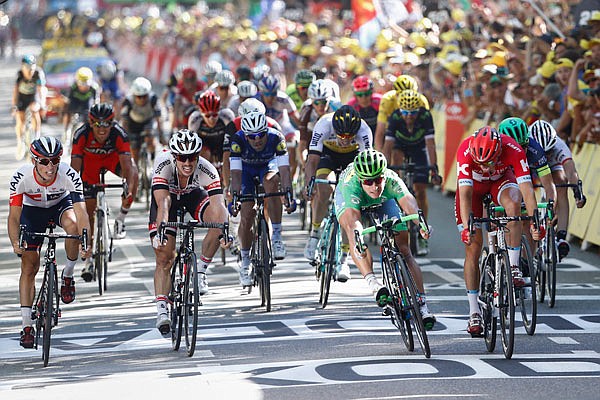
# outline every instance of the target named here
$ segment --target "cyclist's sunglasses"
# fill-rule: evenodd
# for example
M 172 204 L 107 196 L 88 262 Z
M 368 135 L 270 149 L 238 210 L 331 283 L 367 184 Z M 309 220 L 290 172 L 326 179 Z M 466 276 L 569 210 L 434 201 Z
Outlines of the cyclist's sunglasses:
M 476 162 L 477 165 L 490 168 L 491 167 L 495 164 L 495 161 L 493 159 L 492 161 L 482 162 Z
M 263 92 L 262 94 L 266 97 L 272 97 L 276 96 L 277 92 Z
M 362 184 L 366 186 L 370 186 L 377 185 L 381 184 L 384 178 L 383 176 L 379 176 L 379 177 L 371 179 L 366 179 L 362 181 Z
M 208 113 L 203 113 L 203 115 L 207 118 L 216 118 L 218 117 L 218 113 L 216 112 L 206 112 Z
M 199 157 L 199 153 L 195 153 L 191 154 L 176 154 L 175 156 L 176 160 L 182 163 L 186 163 L 184 162 L 189 161 L 193 162 L 197 161 Z
M 267 133 L 266 131 L 262 131 L 262 132 L 255 133 L 251 133 L 245 134 L 246 138 L 250 139 L 251 140 L 257 140 L 263 138 L 266 134 Z
M 355 96 L 360 97 L 367 97 L 371 95 L 372 95 L 372 91 L 368 90 L 370 91 L 356 92 L 354 92 Z
M 94 121 L 92 122 L 92 126 L 96 127 L 100 127 L 105 128 L 110 127 L 112 124 L 112 120 L 107 120 L 103 121 Z
M 61 159 L 61 157 L 48 158 L 44 158 L 34 157 L 35 161 L 40 164 L 44 166 L 48 166 L 51 163 L 55 166 L 59 164 Z
M 325 105 L 327 104 L 327 100 L 326 99 L 322 99 L 320 100 L 313 100 L 313 104 L 317 106 L 321 105 Z
M 354 138 L 355 136 L 355 134 L 345 133 L 341 134 L 336 134 L 337 137 L 343 140 L 349 140 Z
M 412 116 L 416 115 L 419 111 L 418 109 L 414 110 L 405 110 L 401 109 L 400 111 L 403 117 L 404 116 Z

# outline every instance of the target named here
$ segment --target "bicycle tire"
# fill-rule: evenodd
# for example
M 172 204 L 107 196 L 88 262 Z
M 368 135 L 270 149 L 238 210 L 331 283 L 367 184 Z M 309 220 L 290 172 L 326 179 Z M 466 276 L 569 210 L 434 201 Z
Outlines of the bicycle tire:
M 533 259 L 529 242 L 526 236 L 522 234 L 521 245 L 521 252 L 520 257 L 521 267 L 524 277 L 529 277 L 529 283 L 515 291 L 518 297 L 518 301 L 524 327 L 528 335 L 532 335 L 535 333 L 537 318 L 536 279 L 536 268 Z
M 535 257 L 537 265 L 536 272 L 536 296 L 538 302 L 543 303 L 545 299 L 546 281 L 546 271 L 547 267 L 545 261 L 545 243 L 546 239 L 543 239 L 540 243 L 541 248 L 538 247 Z
M 56 266 L 52 264 L 46 267 L 47 271 L 45 291 L 45 300 L 42 311 L 43 323 L 43 340 L 42 357 L 44 368 L 48 365 L 50 353 L 51 339 L 51 333 L 53 324 L 54 304 L 56 287 L 55 289 L 56 277 Z
M 514 351 L 514 332 L 515 306 L 514 289 L 512 279 L 511 269 L 508 255 L 506 251 L 502 250 L 497 256 L 498 260 L 501 264 L 499 269 L 500 271 L 499 297 L 500 307 L 500 323 L 503 352 L 506 359 L 511 359 Z
M 178 254 L 171 268 L 171 293 L 168 306 L 169 308 L 169 313 L 171 321 L 171 334 L 172 348 L 174 351 L 178 351 L 180 347 L 182 334 L 182 328 L 183 320 L 181 316 L 182 311 L 181 280 L 181 274 L 182 268 L 180 264 L 180 259 Z
M 262 275 L 262 288 L 264 304 L 267 312 L 271 312 L 271 292 L 270 287 L 271 263 L 271 259 L 269 229 L 266 220 L 262 218 L 261 223 L 261 232 L 262 240 L 260 243 L 260 247 L 262 247 L 261 253 Z
M 554 228 L 550 223 L 547 228 L 548 230 L 548 239 L 546 242 L 546 249 L 547 253 L 546 256 L 548 261 L 547 266 L 546 276 L 548 299 L 548 305 L 551 309 L 555 306 L 556 294 L 556 282 L 557 260 L 557 255 L 556 240 Z
M 420 306 L 418 302 L 417 288 L 413 277 L 405 261 L 400 257 L 402 259 L 401 263 L 402 267 L 400 270 L 402 279 L 404 282 L 409 296 L 407 298 L 409 306 L 412 311 L 410 321 L 412 325 L 413 331 L 419 341 L 423 353 L 426 358 L 431 358 L 431 353 L 430 346 L 420 310 Z
M 193 356 L 196 345 L 198 321 L 198 310 L 200 301 L 197 262 L 197 258 L 194 253 L 190 253 L 187 258 L 184 264 L 184 272 L 185 278 L 184 283 L 183 310 L 183 317 L 185 329 L 185 339 L 187 354 L 190 358 Z
M 418 238 L 420 234 L 419 229 L 415 224 L 409 223 L 409 243 L 411 252 L 415 258 L 418 254 Z
M 383 267 L 384 283 L 388 289 L 392 298 L 392 304 L 387 306 L 391 312 L 390 316 L 392 323 L 399 331 L 404 344 L 409 352 L 414 352 L 414 340 L 410 323 L 408 320 L 410 316 L 403 308 L 403 300 L 408 297 L 405 288 L 400 285 L 399 266 L 396 262 L 392 265 L 388 255 L 382 261 Z
M 483 247 L 480 259 L 481 270 L 480 275 L 480 292 L 479 297 L 482 304 L 481 308 L 484 332 L 484 338 L 486 345 L 487 352 L 493 352 L 496 345 L 498 318 L 496 315 L 496 310 L 494 304 L 494 291 L 495 259 L 493 255 L 490 258 L 488 247 Z
M 96 212 L 96 225 L 97 227 L 95 240 L 96 246 L 96 253 L 94 257 L 94 275 L 98 283 L 98 289 L 99 295 L 103 295 L 104 258 L 105 260 L 104 251 L 105 247 L 104 230 L 103 226 L 105 222 L 105 215 L 101 212 Z
M 320 289 L 320 302 L 323 309 L 327 306 L 331 283 L 336 265 L 337 265 L 340 257 L 339 250 L 339 225 L 337 224 L 337 220 L 332 221 L 328 218 L 327 229 L 326 256 L 324 266 L 324 271 L 322 271 L 320 279 L 321 280 Z

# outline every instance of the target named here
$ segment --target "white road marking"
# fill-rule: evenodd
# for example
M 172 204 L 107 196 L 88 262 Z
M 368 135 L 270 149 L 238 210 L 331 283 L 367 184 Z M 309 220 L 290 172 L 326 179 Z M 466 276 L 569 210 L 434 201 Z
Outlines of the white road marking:
M 570 337 L 548 337 L 548 339 L 558 344 L 578 344 L 580 343 Z
M 521 364 L 539 373 L 562 373 L 567 374 L 571 372 L 581 373 L 600 372 L 600 366 L 598 363 L 569 361 L 557 360 L 550 361 L 528 362 L 521 362 Z

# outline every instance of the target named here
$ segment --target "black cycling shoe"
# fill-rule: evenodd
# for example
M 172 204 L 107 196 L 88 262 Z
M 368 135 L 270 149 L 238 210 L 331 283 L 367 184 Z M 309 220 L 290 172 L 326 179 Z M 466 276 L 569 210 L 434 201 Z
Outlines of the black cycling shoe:
M 82 279 L 86 282 L 91 282 L 93 278 L 93 264 L 91 263 L 84 266 L 84 267 L 81 274 Z

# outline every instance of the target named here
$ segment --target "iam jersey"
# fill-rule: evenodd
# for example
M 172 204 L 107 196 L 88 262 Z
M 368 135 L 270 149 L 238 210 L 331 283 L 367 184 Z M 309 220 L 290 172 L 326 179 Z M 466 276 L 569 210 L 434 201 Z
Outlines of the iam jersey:
M 373 137 L 372 132 L 364 120 L 361 120 L 361 125 L 353 140 L 347 145 L 343 145 L 339 142 L 334 127 L 333 129 L 332 120 L 334 113 L 330 113 L 322 116 L 317 122 L 314 127 L 312 136 L 309 147 L 309 154 L 322 154 L 324 147 L 336 153 L 349 153 L 357 150 L 361 151 L 372 147 Z
M 474 182 L 496 181 L 502 178 L 508 169 L 512 167 L 517 183 L 530 182 L 531 179 L 529 167 L 524 150 L 519 146 L 515 140 L 502 134 L 502 148 L 500 157 L 489 172 L 484 172 L 478 164 L 473 161 L 469 150 L 469 146 L 472 136 L 470 136 L 463 141 L 459 147 L 457 153 L 457 160 L 458 186 L 473 186 Z
M 216 169 L 211 162 L 201 157 L 199 157 L 196 169 L 193 174 L 189 177 L 188 181 L 183 188 L 178 180 L 178 176 L 176 168 L 176 162 L 170 151 L 164 150 L 156 156 L 153 173 L 152 182 L 152 190 L 163 189 L 168 190 L 170 193 L 178 196 L 187 194 L 197 189 L 205 189 L 209 196 L 222 193 L 220 178 Z
M 420 108 L 413 126 L 413 130 L 409 131 L 408 127 L 399 109 L 393 112 L 388 121 L 387 129 L 385 134 L 386 138 L 393 138 L 400 147 L 401 148 L 420 148 L 424 147 L 426 139 L 433 139 L 435 134 L 432 117 L 430 112 L 424 108 Z
M 282 133 L 272 128 L 267 128 L 267 142 L 263 149 L 258 151 L 251 147 L 243 131 L 239 131 L 231 137 L 231 153 L 230 157 L 232 166 L 237 161 L 241 161 L 242 165 L 249 165 L 255 167 L 266 166 L 273 158 L 287 155 L 286 140 Z
M 30 164 L 24 165 L 17 170 L 13 175 L 10 181 L 10 195 L 9 206 L 31 206 L 41 208 L 49 208 L 54 206 L 66 197 L 70 195 L 73 202 L 83 202 L 83 184 L 79 174 L 66 163 L 60 162 L 56 176 L 53 182 L 46 184 L 37 181 L 34 172 L 34 166 Z

